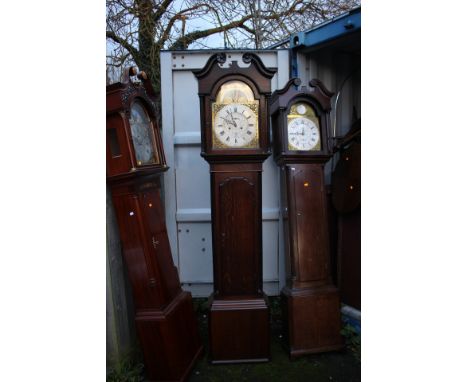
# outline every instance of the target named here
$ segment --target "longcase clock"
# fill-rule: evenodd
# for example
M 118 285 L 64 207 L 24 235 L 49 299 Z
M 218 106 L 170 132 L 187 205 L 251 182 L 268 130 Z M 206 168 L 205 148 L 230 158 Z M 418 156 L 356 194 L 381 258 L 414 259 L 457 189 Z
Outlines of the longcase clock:
M 203 69 L 193 72 L 198 79 L 201 117 L 202 157 L 210 164 L 214 291 L 210 299 L 209 318 L 210 356 L 212 363 L 247 362 L 269 361 L 269 309 L 267 299 L 262 289 L 262 222 L 261 183 L 262 163 L 270 155 L 269 148 L 268 98 L 271 92 L 270 83 L 275 71 L 266 68 L 258 56 L 246 53 L 242 58 L 247 67 L 239 67 L 236 60 L 226 64 L 226 53 L 212 55 Z
M 302 82 L 297 78 L 289 81 L 283 89 L 274 92 L 270 101 L 270 107 L 274 144 L 274 158 L 281 169 L 281 207 L 284 231 L 287 283 L 281 292 L 282 306 L 284 318 L 284 334 L 285 342 L 291 357 L 312 353 L 340 349 L 343 345 L 340 330 L 340 303 L 338 290 L 333 284 L 331 279 L 326 194 L 324 178 L 324 164 L 331 158 L 328 141 L 330 101 L 332 95 L 318 79 L 310 81 L 310 91 L 305 86 L 299 90 L 294 89 Z
M 150 97 L 154 96 L 153 90 L 143 71 L 138 75 L 143 84 L 131 81 L 130 77 L 136 75 L 136 67 L 127 70 L 124 82 L 106 86 L 107 102 L 107 182 L 110 187 L 120 233 L 123 255 L 127 267 L 134 300 L 136 326 L 144 358 L 148 378 L 152 381 L 181 381 L 186 379 L 202 348 L 196 325 L 196 318 L 193 310 L 191 294 L 181 289 L 177 270 L 173 263 L 165 224 L 164 213 L 160 192 L 160 177 L 167 169 L 160 133 L 157 125 L 154 105 Z

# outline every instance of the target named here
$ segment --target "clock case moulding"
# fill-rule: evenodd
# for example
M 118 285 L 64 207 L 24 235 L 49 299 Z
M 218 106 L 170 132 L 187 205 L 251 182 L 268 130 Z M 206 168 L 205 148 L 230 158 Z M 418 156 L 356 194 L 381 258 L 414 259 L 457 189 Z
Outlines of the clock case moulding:
M 262 163 L 270 154 L 268 99 L 271 93 L 271 79 L 276 71 L 265 67 L 260 58 L 253 53 L 245 53 L 241 59 L 250 66 L 241 68 L 235 60 L 227 65 L 225 52 L 210 57 L 204 68 L 193 72 L 198 80 L 199 88 L 201 125 L 201 155 L 210 165 L 214 290 L 209 300 L 210 361 L 214 363 L 262 362 L 270 360 L 269 306 L 267 298 L 262 289 L 263 284 L 262 267 L 262 216 L 261 183 Z M 223 84 L 233 80 L 243 81 L 250 87 L 259 103 L 258 123 L 259 143 L 258 148 L 213 148 L 212 129 L 212 105 L 216 100 L 217 93 Z
M 193 72 L 199 82 L 200 111 L 201 119 L 201 143 L 202 149 L 201 154 L 209 163 L 232 162 L 262 162 L 271 154 L 270 149 L 268 106 L 268 98 L 271 93 L 271 79 L 277 70 L 266 68 L 260 58 L 252 53 L 245 53 L 242 58 L 244 63 L 251 63 L 247 68 L 238 66 L 237 61 L 233 61 L 227 66 L 226 62 L 227 58 L 225 53 L 219 53 L 210 57 L 204 68 Z M 254 97 L 259 103 L 258 125 L 259 133 L 259 148 L 238 149 L 228 148 L 224 149 L 218 148 L 213 148 L 212 125 L 212 106 L 221 87 L 225 82 L 238 80 L 247 84 L 254 93 Z
M 117 82 L 106 87 L 106 108 L 107 142 L 110 142 L 109 130 L 115 127 L 118 142 L 120 147 L 120 156 L 112 156 L 111 144 L 107 144 L 106 155 L 106 159 L 107 182 L 110 183 L 118 182 L 125 179 L 129 180 L 143 177 L 147 175 L 152 176 L 157 172 L 158 174 L 168 170 L 165 159 L 161 136 L 157 126 L 157 116 L 155 107 L 152 98 L 155 99 L 156 95 L 149 81 L 145 79 L 146 75 L 142 71 L 139 76 L 143 83 L 135 83 L 129 78 L 136 75 L 136 69 L 132 67 L 125 70 L 123 82 Z M 131 131 L 129 122 L 130 116 L 131 105 L 136 100 L 143 104 L 153 124 L 154 133 L 155 151 L 158 157 L 156 163 L 139 166 L 137 164 L 135 152 L 132 141 Z
M 324 176 L 324 165 L 331 157 L 329 138 L 330 115 L 332 93 L 318 80 L 309 81 L 310 90 L 304 87 L 296 91 L 301 82 L 297 77 L 289 81 L 284 88 L 273 93 L 270 102 L 270 109 L 274 142 L 274 159 L 280 167 L 281 201 L 281 216 L 284 228 L 286 271 L 287 282 L 281 293 L 281 300 L 283 315 L 284 344 L 291 357 L 314 353 L 342 349 L 343 340 L 340 334 L 341 323 L 339 291 L 332 281 L 330 266 L 330 249 L 328 228 L 327 201 Z M 292 105 L 298 102 L 306 103 L 313 107 L 320 123 L 321 151 L 300 151 L 288 149 L 287 116 Z
M 330 142 L 327 128 L 330 124 L 331 98 L 334 94 L 327 90 L 320 80 L 314 79 L 309 82 L 310 91 L 304 85 L 300 91 L 294 89 L 300 85 L 302 81 L 298 78 L 293 78 L 288 81 L 284 88 L 275 91 L 271 97 L 270 102 L 270 112 L 273 128 L 273 144 L 274 160 L 279 164 L 309 162 L 325 163 L 331 158 L 330 149 Z M 288 145 L 287 116 L 291 106 L 299 102 L 303 102 L 309 104 L 315 112 L 318 118 L 320 125 L 319 127 L 321 139 L 321 150 L 309 151 L 289 150 Z
M 119 228 L 123 257 L 128 271 L 135 309 L 135 323 L 144 360 L 146 373 L 150 381 L 186 381 L 191 370 L 202 352 L 202 345 L 198 332 L 191 294 L 181 289 L 178 272 L 173 262 L 166 227 L 160 188 L 160 178 L 167 169 L 153 101 L 155 94 L 143 71 L 138 75 L 143 84 L 133 83 L 129 77 L 136 74 L 136 67 L 127 70 L 124 82 L 107 86 L 107 129 L 116 128 L 121 155 L 116 157 L 110 155 L 110 137 L 107 135 L 107 182 L 110 188 Z M 129 122 L 131 104 L 136 100 L 143 104 L 152 122 L 155 137 L 154 141 L 158 159 L 154 164 L 137 166 L 133 147 Z

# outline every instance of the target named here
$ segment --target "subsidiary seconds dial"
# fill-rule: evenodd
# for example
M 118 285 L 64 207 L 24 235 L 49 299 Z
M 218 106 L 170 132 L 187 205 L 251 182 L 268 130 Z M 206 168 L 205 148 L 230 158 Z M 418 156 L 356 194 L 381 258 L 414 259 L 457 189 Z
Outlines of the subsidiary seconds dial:
M 298 118 L 291 119 L 288 124 L 288 142 L 291 150 L 297 150 L 308 151 L 313 149 L 319 145 L 320 137 L 319 129 L 315 123 L 311 120 L 305 117 L 296 117 Z
M 258 126 L 257 121 L 257 117 L 255 113 L 248 105 L 242 104 L 237 104 L 233 103 L 222 107 L 216 114 L 214 120 L 214 132 L 218 141 L 225 145 L 225 146 L 238 148 L 247 147 L 253 142 L 257 135 L 257 130 Z

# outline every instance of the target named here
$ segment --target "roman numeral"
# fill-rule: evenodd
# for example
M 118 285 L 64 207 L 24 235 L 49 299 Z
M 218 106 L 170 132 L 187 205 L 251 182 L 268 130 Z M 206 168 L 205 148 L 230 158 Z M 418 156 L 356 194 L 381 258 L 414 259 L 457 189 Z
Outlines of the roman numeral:
M 220 134 L 220 135 L 224 135 L 225 133 L 225 131 L 221 131 Z
M 247 134 L 251 135 L 253 133 L 251 131 L 247 131 Z
M 229 141 L 230 139 L 229 135 L 226 139 L 226 141 Z

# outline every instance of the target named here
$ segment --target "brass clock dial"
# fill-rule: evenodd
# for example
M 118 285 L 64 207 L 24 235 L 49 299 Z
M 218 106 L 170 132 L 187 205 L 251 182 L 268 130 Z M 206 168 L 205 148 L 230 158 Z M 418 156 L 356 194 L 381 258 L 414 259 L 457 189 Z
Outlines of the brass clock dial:
M 214 134 L 217 142 L 227 147 L 239 148 L 256 146 L 257 140 L 257 134 L 258 126 L 256 112 L 251 108 L 249 104 L 244 104 L 232 103 L 221 107 L 214 116 Z
M 213 148 L 251 148 L 258 147 L 258 102 L 254 97 L 252 90 L 244 83 L 240 81 L 230 81 L 222 86 L 213 105 L 213 117 L 212 121 L 213 143 Z
M 129 120 L 130 124 L 132 138 L 137 164 L 138 166 L 156 163 L 156 157 L 154 149 L 154 140 L 151 122 L 147 113 L 143 106 L 140 102 L 137 101 L 133 103 L 131 110 L 131 116 Z
M 320 140 L 320 135 L 319 122 L 314 111 L 310 105 L 303 103 L 297 103 L 292 106 L 290 112 L 287 117 L 288 123 L 287 127 L 288 137 L 288 149 L 292 151 L 315 151 L 320 150 L 321 143 Z

